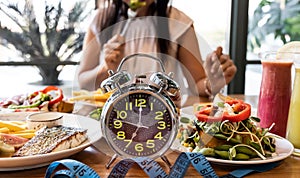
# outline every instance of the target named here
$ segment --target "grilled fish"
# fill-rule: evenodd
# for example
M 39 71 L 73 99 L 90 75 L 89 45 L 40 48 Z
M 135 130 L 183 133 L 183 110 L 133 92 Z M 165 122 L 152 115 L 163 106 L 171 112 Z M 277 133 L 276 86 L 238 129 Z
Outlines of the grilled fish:
M 86 129 L 70 127 L 62 126 L 56 126 L 54 127 L 45 127 L 36 132 L 36 136 L 33 137 L 14 154 L 13 157 L 20 157 L 27 156 L 44 154 L 68 149 L 73 148 L 83 143 L 87 138 Z

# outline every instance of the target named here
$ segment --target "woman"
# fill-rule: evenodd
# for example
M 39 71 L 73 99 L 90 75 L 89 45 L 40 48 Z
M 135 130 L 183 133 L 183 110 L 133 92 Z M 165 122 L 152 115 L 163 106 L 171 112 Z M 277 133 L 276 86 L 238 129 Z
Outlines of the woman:
M 229 56 L 223 54 L 218 57 L 214 51 L 207 56 L 204 69 L 195 32 L 193 26 L 193 21 L 182 12 L 173 7 L 169 6 L 169 0 L 145 0 L 146 4 L 135 11 L 133 17 L 128 17 L 129 0 L 102 0 L 96 15 L 89 28 L 84 42 L 83 57 L 79 67 L 78 76 L 80 88 L 94 90 L 99 87 L 101 82 L 108 77 L 108 70 L 116 71 L 123 57 L 136 53 L 145 53 L 154 55 L 161 59 L 166 67 L 166 72 L 175 72 L 175 78 L 179 83 L 182 89 L 184 89 L 183 94 L 196 94 L 202 96 L 207 96 L 219 92 L 222 87 L 230 82 L 236 72 L 236 68 Z M 144 59 L 140 59 L 133 62 L 128 62 L 125 68 L 134 73 L 142 73 L 148 71 L 155 71 L 159 70 L 159 65 L 153 65 L 153 61 L 148 61 Z M 126 28 L 127 21 L 129 27 Z

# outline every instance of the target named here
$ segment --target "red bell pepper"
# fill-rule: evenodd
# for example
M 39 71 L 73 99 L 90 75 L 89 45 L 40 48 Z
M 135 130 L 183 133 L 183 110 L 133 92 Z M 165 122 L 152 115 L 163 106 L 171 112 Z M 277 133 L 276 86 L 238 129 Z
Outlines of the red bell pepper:
M 220 121 L 222 120 L 222 116 L 215 116 L 216 108 L 214 108 L 211 104 L 207 104 L 207 105 L 202 106 L 199 111 L 195 113 L 195 115 L 199 121 L 204 122 L 215 122 Z
M 49 101 L 49 105 L 51 106 L 57 103 L 62 101 L 64 96 L 63 97 L 63 93 L 62 89 L 59 88 L 55 86 L 48 86 L 42 90 L 40 91 L 43 92 L 45 94 L 49 94 L 51 96 L 51 100 Z M 54 95 L 53 96 L 53 91 L 56 94 Z
M 233 100 L 225 102 L 227 103 L 231 106 L 234 112 L 234 113 L 223 112 L 223 120 L 228 120 L 232 122 L 238 122 L 247 119 L 251 114 L 251 105 L 240 100 Z
M 227 103 L 230 106 L 233 111 L 233 113 L 230 112 L 229 114 L 228 109 L 224 108 L 223 109 L 223 113 L 218 116 L 214 116 L 218 109 L 213 106 L 209 104 L 204 106 L 196 113 L 195 114 L 198 120 L 204 122 L 211 122 L 222 121 L 227 120 L 231 122 L 238 122 L 247 119 L 251 114 L 251 105 L 240 100 L 232 99 L 233 100 L 228 100 L 223 104 Z

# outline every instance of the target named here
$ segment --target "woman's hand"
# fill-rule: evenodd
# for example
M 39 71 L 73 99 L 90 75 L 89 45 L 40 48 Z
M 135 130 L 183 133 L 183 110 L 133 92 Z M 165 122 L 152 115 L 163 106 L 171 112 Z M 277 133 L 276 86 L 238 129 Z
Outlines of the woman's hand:
M 121 60 L 124 55 L 124 41 L 125 41 L 123 37 L 119 35 L 115 35 L 109 40 L 107 42 L 103 47 L 104 59 L 106 65 L 108 69 L 113 70 L 117 69 L 118 66 Z
M 231 60 L 229 55 L 223 54 L 222 54 L 219 59 L 220 61 L 223 72 L 223 74 L 225 78 L 226 84 L 228 84 L 233 78 L 237 70 L 236 66 L 235 65 L 232 60 Z
M 237 69 L 232 60 L 231 60 L 229 55 L 223 54 L 222 53 L 222 48 L 218 46 L 217 50 L 212 53 L 208 55 L 204 63 L 204 66 L 206 70 L 207 76 L 209 80 L 212 93 L 216 93 L 220 91 L 222 87 L 223 87 L 230 82 L 233 78 L 235 74 Z

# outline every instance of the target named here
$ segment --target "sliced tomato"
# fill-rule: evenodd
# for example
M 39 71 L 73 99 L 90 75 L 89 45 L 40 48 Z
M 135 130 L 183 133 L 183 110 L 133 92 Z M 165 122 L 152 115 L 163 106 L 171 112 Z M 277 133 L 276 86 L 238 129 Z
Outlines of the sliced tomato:
M 198 120 L 204 122 L 211 122 L 222 121 L 227 120 L 231 122 L 238 122 L 247 119 L 251 114 L 251 105 L 240 100 L 233 99 L 225 102 L 226 103 L 230 106 L 233 111 L 233 113 L 231 112 L 229 113 L 227 109 L 223 109 L 223 113 L 219 114 L 217 115 L 219 116 L 215 116 L 216 111 L 217 113 L 218 108 L 214 108 L 214 106 L 210 104 L 204 106 L 197 112 L 195 114 Z

